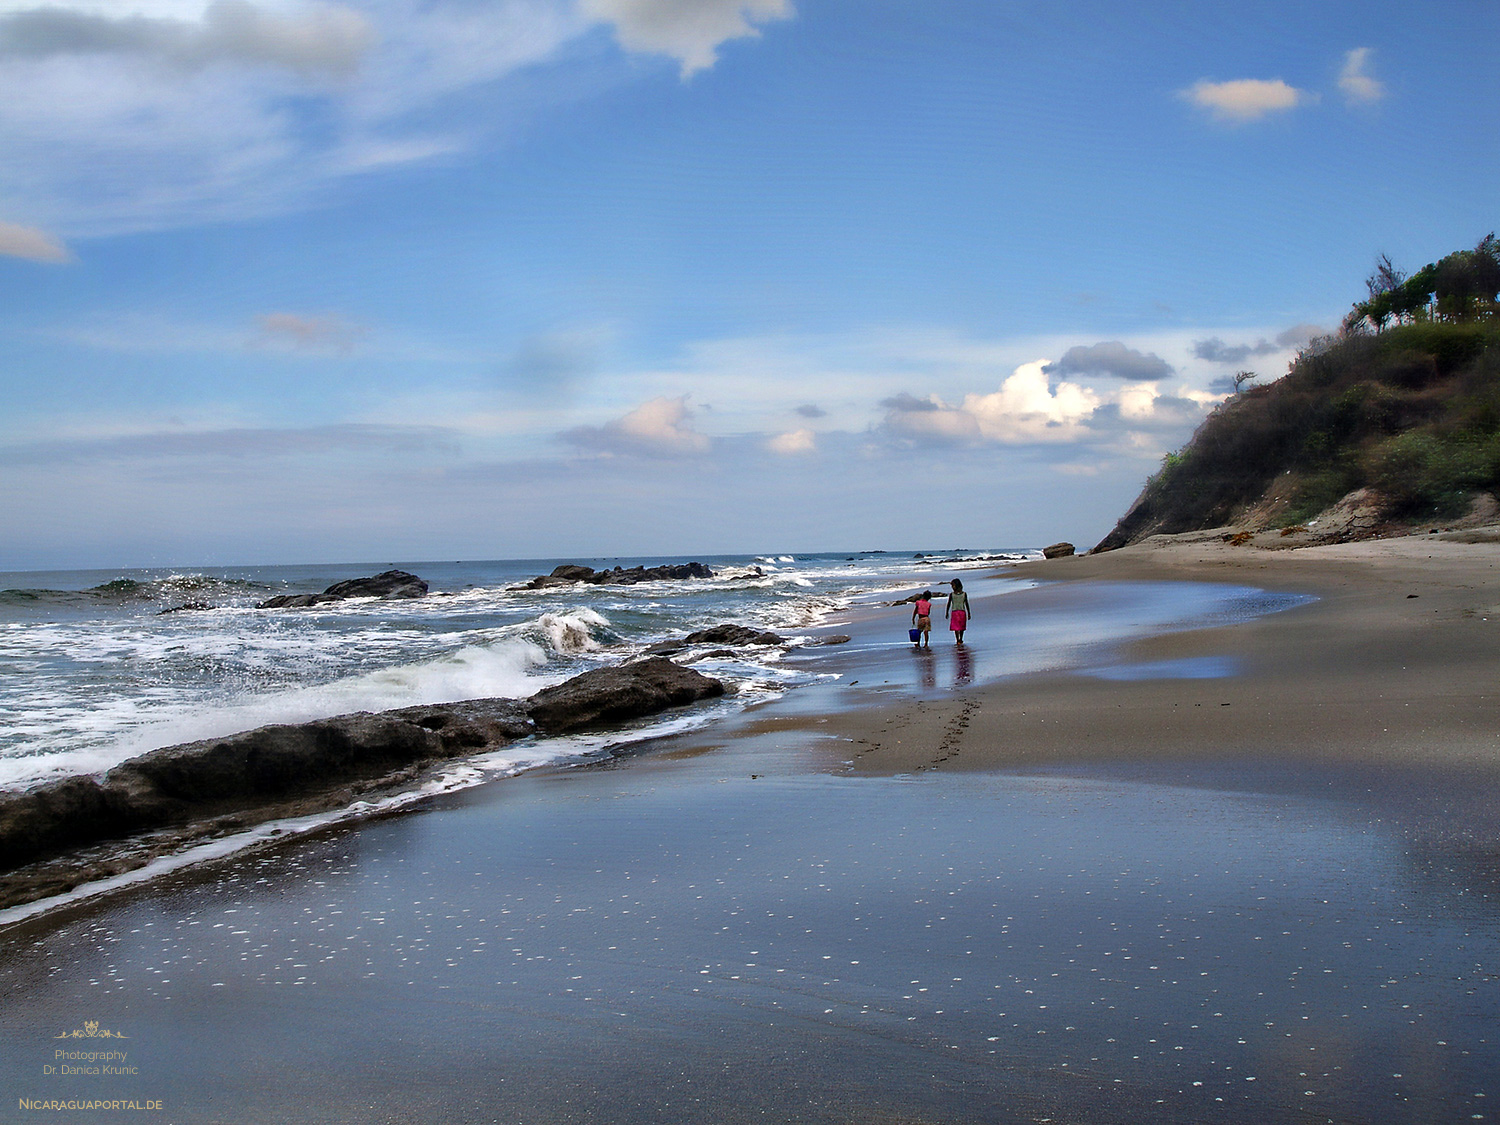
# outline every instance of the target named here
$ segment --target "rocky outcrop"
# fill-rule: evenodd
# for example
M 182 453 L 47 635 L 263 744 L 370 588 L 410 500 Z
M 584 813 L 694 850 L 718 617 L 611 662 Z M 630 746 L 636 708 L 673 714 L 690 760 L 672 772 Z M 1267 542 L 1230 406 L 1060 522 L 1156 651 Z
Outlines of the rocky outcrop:
M 527 710 L 537 727 L 546 733 L 558 733 L 627 720 L 724 694 L 724 683 L 658 656 L 588 672 L 535 694 L 527 703 Z
M 1043 557 L 1048 560 L 1057 558 L 1074 556 L 1075 552 L 1073 543 L 1060 542 L 1043 548 Z
M 537 577 L 514 589 L 539 589 L 584 583 L 594 585 L 630 585 L 650 581 L 677 580 L 714 577 L 713 571 L 703 563 L 697 561 L 683 564 L 671 564 L 648 568 L 640 566 L 627 569 L 617 566 L 610 570 L 596 571 L 592 568 L 574 564 L 564 564 L 556 567 L 551 574 Z
M 259 603 L 256 609 L 308 607 L 360 597 L 371 597 L 385 599 L 407 599 L 423 597 L 428 593 L 428 583 L 417 576 L 401 570 L 390 570 L 374 576 L 347 580 L 334 584 L 321 593 L 278 595 Z
M 0 797 L 0 869 L 13 868 L 30 860 L 99 841 L 227 814 L 261 810 L 255 821 L 312 810 L 319 796 L 355 783 L 381 782 L 404 768 L 506 744 L 535 730 L 520 703 L 497 699 L 402 710 L 380 714 L 358 713 L 298 724 L 273 725 L 234 735 L 163 748 L 120 764 L 100 778 L 72 778 Z
M 775 633 L 735 624 L 721 624 L 697 631 L 682 638 L 657 642 L 648 647 L 646 651 L 651 654 L 667 656 L 680 652 L 694 645 L 765 646 L 787 645 L 789 641 Z
M 411 707 L 376 714 L 358 713 L 298 724 L 273 725 L 238 734 L 160 749 L 118 765 L 101 778 L 75 777 L 0 796 L 0 872 L 9 872 L 107 841 L 161 832 L 173 845 L 270 820 L 344 807 L 358 794 L 409 782 L 422 767 L 447 759 L 494 749 L 536 732 L 556 733 L 644 716 L 724 693 L 723 683 L 657 657 L 585 673 L 525 700 L 485 699 Z M 0 907 L 66 889 L 77 875 L 64 878 L 41 868 L 0 878 Z M 112 871 L 111 861 L 100 861 L 94 870 Z

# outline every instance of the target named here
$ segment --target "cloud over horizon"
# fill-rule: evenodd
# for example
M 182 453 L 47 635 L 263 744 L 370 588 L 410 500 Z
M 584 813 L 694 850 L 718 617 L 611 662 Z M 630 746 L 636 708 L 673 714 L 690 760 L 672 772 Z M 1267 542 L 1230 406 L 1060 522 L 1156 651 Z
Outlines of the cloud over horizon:
M 562 437 L 582 450 L 605 456 L 629 455 L 661 458 L 700 455 L 709 451 L 711 444 L 709 437 L 692 428 L 693 411 L 687 405 L 687 394 L 676 397 L 657 397 L 642 404 L 622 417 L 598 427 L 582 426 L 565 432 Z

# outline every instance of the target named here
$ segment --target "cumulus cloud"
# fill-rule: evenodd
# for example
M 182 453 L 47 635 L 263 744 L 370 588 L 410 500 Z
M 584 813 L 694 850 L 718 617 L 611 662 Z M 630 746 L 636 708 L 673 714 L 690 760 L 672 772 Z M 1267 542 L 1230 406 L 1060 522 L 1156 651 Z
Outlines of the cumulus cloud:
M 73 256 L 64 244 L 42 231 L 34 228 L 8 223 L 0 222 L 0 256 L 8 256 L 49 263 L 66 263 L 74 260 Z
M 894 437 L 922 444 L 970 445 L 988 442 L 1002 444 L 1044 444 L 1075 441 L 1087 436 L 1087 422 L 1106 399 L 1093 390 L 1072 382 L 1052 383 L 1047 373 L 1051 366 L 1045 359 L 1017 367 L 992 394 L 969 393 L 959 405 L 951 405 L 935 395 L 921 398 L 905 393 L 882 400 L 880 405 L 887 411 L 883 429 Z
M 880 402 L 887 412 L 884 424 L 886 431 L 897 438 L 922 444 L 951 445 L 974 444 L 982 437 L 976 419 L 960 407 L 951 406 L 935 396 L 921 399 L 904 392 Z
M 115 17 L 56 6 L 34 8 L 0 16 L 0 58 L 44 59 L 56 56 L 113 54 L 136 56 L 193 69 L 224 61 L 283 67 L 299 72 L 344 75 L 354 71 L 375 39 L 372 27 L 362 15 L 348 8 L 326 4 L 309 5 L 295 14 L 274 13 L 246 0 L 213 0 L 196 20 L 135 14 Z
M 261 334 L 260 343 L 309 351 L 352 352 L 361 330 L 339 317 L 330 315 L 308 316 L 285 312 L 275 312 L 258 317 Z
M 793 16 L 791 0 L 581 0 L 581 10 L 587 15 L 613 25 L 620 44 L 628 50 L 665 54 L 680 61 L 683 78 L 714 65 L 717 59 L 717 48 L 726 41 L 760 35 L 755 24 Z
M 1120 341 L 1108 341 L 1089 346 L 1076 346 L 1069 349 L 1060 360 L 1045 366 L 1046 375 L 1107 375 L 1122 379 L 1138 381 L 1160 379 L 1170 376 L 1174 370 L 1171 365 L 1153 353 L 1144 353 L 1128 347 Z
M 1347 103 L 1351 106 L 1369 104 L 1379 101 L 1385 96 L 1385 86 L 1367 72 L 1373 50 L 1366 46 L 1347 51 L 1337 84 Z
M 797 455 L 811 453 L 816 450 L 816 439 L 813 430 L 804 428 L 774 436 L 768 441 L 767 446 L 772 452 L 782 455 Z
M 1010 444 L 1036 442 L 1053 442 L 1077 440 L 1090 417 L 1103 400 L 1095 391 L 1075 383 L 1059 382 L 1054 388 L 1048 377 L 1058 365 L 1040 360 L 1019 366 L 992 394 L 970 394 L 965 397 L 963 410 L 974 418 L 980 433 L 986 440 Z
M 1189 88 L 1180 92 L 1181 96 L 1196 106 L 1209 112 L 1216 121 L 1237 124 L 1259 120 L 1273 113 L 1285 112 L 1316 99 L 1315 95 L 1291 86 L 1282 80 L 1241 79 L 1223 82 L 1199 81 Z
M 577 427 L 562 436 L 581 448 L 606 455 L 625 454 L 664 457 L 703 454 L 711 447 L 709 438 L 691 427 L 692 412 L 685 395 L 673 398 L 658 397 L 644 403 L 621 418 L 599 427 Z

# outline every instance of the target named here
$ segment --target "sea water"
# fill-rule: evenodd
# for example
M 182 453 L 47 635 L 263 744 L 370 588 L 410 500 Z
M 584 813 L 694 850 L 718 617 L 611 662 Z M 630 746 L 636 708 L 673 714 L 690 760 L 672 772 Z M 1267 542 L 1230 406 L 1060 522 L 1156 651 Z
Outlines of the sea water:
M 564 561 L 605 569 L 687 560 L 589 559 L 0 573 L 0 789 L 16 789 L 39 780 L 98 772 L 151 749 L 255 728 L 348 713 L 486 697 L 522 698 L 575 674 L 637 654 L 651 644 L 725 621 L 769 629 L 796 642 L 838 610 L 911 584 L 912 555 L 849 554 L 704 557 L 715 577 L 625 585 L 518 588 Z M 782 649 L 759 648 L 723 654 L 695 653 L 696 666 L 731 685 L 730 708 L 769 698 L 810 677 L 785 667 Z M 339 581 L 399 566 L 428 581 L 429 595 L 411 600 L 355 599 L 308 608 L 256 609 L 257 604 L 277 594 L 318 592 Z M 922 561 L 930 574 L 974 565 L 977 556 L 1024 558 L 1036 552 L 962 552 Z M 578 740 L 552 740 L 547 751 L 528 756 L 531 765 L 581 752 Z

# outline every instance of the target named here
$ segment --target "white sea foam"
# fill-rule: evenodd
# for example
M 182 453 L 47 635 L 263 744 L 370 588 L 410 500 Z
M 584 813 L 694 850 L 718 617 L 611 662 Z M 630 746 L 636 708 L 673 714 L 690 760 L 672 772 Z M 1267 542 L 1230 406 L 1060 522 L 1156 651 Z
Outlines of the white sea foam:
M 18 746 L 0 761 L 0 787 L 14 787 L 47 777 L 103 771 L 129 758 L 159 747 L 225 735 L 277 723 L 295 723 L 347 713 L 496 696 L 522 698 L 566 677 L 566 671 L 540 672 L 549 655 L 543 647 L 524 637 L 511 635 L 488 644 L 470 644 L 431 659 L 389 667 L 306 686 L 240 694 L 210 701 L 200 698 L 186 700 L 168 689 L 122 698 L 100 700 L 85 708 L 81 702 L 33 711 L 29 724 L 40 738 L 45 737 L 48 718 L 76 730 L 88 742 L 50 749 L 45 743 Z M 554 622 L 553 626 L 563 645 L 580 644 L 581 622 Z

